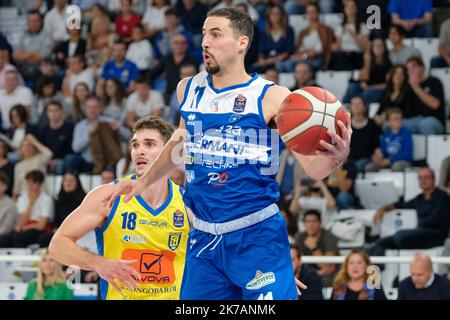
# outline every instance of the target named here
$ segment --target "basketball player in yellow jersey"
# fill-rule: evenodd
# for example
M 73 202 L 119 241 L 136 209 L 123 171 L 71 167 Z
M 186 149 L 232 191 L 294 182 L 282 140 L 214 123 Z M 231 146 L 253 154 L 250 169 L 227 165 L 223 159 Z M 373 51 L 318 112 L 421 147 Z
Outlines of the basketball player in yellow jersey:
M 100 289 L 102 299 L 179 299 L 181 283 L 184 270 L 189 225 L 189 221 L 182 198 L 182 189 L 165 176 L 155 185 L 127 203 L 123 203 L 123 197 L 117 197 L 112 208 L 104 206 L 101 201 L 105 194 L 111 191 L 114 183 L 99 186 L 90 192 L 79 207 L 67 217 L 52 239 L 49 249 L 53 258 L 67 265 L 74 265 L 86 270 L 94 270 L 101 276 Z M 173 133 L 172 128 L 159 117 L 150 116 L 140 119 L 134 126 L 133 131 L 134 135 L 130 143 L 131 157 L 137 173 L 121 180 L 135 179 L 146 171 L 156 158 Z M 77 245 L 75 242 L 94 228 L 96 232 L 99 255 L 88 252 Z

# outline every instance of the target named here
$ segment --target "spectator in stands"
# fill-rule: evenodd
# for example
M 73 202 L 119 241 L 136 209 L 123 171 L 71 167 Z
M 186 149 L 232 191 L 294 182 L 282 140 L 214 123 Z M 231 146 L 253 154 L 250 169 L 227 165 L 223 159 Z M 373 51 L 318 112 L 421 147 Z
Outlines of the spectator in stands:
M 260 31 L 257 24 L 257 21 L 253 21 L 253 37 L 251 42 L 250 47 L 247 52 L 244 62 L 247 73 L 253 73 L 253 65 L 257 62 L 259 54 L 258 49 L 259 49 Z M 250 9 L 256 10 L 252 5 L 245 0 L 236 0 L 234 7 L 239 10 L 248 14 Z
M 417 210 L 418 224 L 415 229 L 403 230 L 398 231 L 394 235 L 380 239 L 371 250 L 371 255 L 383 255 L 385 249 L 426 249 L 442 245 L 448 235 L 450 228 L 450 217 L 448 213 L 448 209 L 450 205 L 449 195 L 444 191 L 436 187 L 434 170 L 425 167 L 420 169 L 418 175 L 419 185 L 423 192 L 414 198 L 405 203 L 399 202 L 382 207 L 375 214 L 373 219 L 375 223 L 381 221 L 385 213 L 396 208 L 400 208 L 413 209 Z
M 273 67 L 274 68 L 269 68 L 265 71 L 264 75 L 264 79 L 271 81 L 276 84 L 279 84 L 280 82 L 280 77 L 279 73 L 277 69 Z M 291 90 L 292 92 L 292 89 Z
M 75 88 L 77 84 L 82 83 L 86 84 L 91 92 L 94 87 L 94 75 L 91 69 L 87 67 L 85 57 L 78 54 L 68 58 L 68 65 L 63 82 L 63 87 L 62 89 L 64 97 L 68 98 L 72 96 Z
M 85 83 L 78 83 L 75 87 L 72 99 L 72 106 L 71 111 L 69 117 L 75 124 L 85 118 L 86 110 L 86 104 L 87 100 L 91 94 L 91 93 L 88 87 Z
M 9 181 L 8 177 L 4 172 L 0 171 L 0 237 L 1 237 L 14 231 L 14 229 L 17 223 L 17 217 L 18 217 L 16 205 L 15 203 L 6 193 L 9 187 Z
M 302 254 L 301 250 L 297 245 L 291 244 L 290 247 L 291 258 L 294 272 L 295 279 L 300 279 L 308 288 L 305 290 L 301 290 L 301 295 L 300 300 L 323 300 L 322 290 L 323 288 L 321 279 L 315 271 L 307 266 L 302 264 Z
M 328 188 L 335 199 L 338 209 L 348 209 L 354 207 L 355 203 L 354 186 L 357 174 L 357 169 L 355 164 L 352 159 L 347 159 L 341 167 L 333 172 L 327 179 L 326 182 Z
M 413 158 L 413 141 L 411 132 L 403 126 L 402 113 L 400 109 L 393 107 L 386 111 L 387 128 L 380 139 L 380 147 L 375 150 L 372 156 L 372 162 L 365 166 L 365 171 L 376 171 L 383 168 L 389 168 L 393 171 L 399 171 L 403 172 L 407 167 L 411 166 Z
M 450 280 L 443 276 L 434 273 L 432 261 L 429 256 L 417 252 L 414 259 L 410 264 L 410 276 L 400 282 L 398 290 L 398 300 L 450 300 Z
M 31 115 L 31 107 L 33 103 L 33 96 L 32 91 L 28 88 L 19 84 L 19 76 L 17 70 L 10 70 L 6 72 L 5 79 L 5 88 L 2 90 L 0 90 L 0 110 L 2 122 L 2 127 L 4 130 L 9 129 L 11 125 L 9 117 L 10 111 L 14 105 L 21 104 L 27 108 L 27 112 Z
M 105 85 L 101 92 L 96 92 L 102 101 L 103 109 L 102 114 L 113 118 L 121 124 L 125 124 L 126 114 L 127 114 L 126 105 L 127 99 L 125 89 L 122 83 L 117 79 L 109 79 L 105 81 Z
M 142 76 L 138 78 L 136 85 L 136 91 L 130 95 L 127 101 L 127 112 L 126 125 L 130 128 L 132 128 L 135 121 L 142 117 L 149 115 L 161 116 L 165 105 L 164 102 L 163 97 L 160 92 L 151 89 L 145 76 Z
M 7 196 L 12 196 L 12 192 L 14 180 L 14 164 L 9 161 L 7 157 L 8 153 L 13 149 L 9 146 L 10 141 L 5 135 L 1 134 L 0 135 L 0 173 L 5 174 L 8 180 L 8 187 L 6 191 Z
M 23 248 L 29 245 L 37 243 L 38 239 L 48 228 L 53 217 L 54 209 L 53 199 L 43 191 L 44 176 L 43 172 L 36 170 L 32 170 L 25 175 L 26 185 L 26 191 L 20 195 L 17 201 L 17 208 L 19 215 L 19 221 L 14 231 L 10 233 L 0 237 L 0 248 Z
M 180 80 L 180 67 L 185 64 L 193 64 L 197 66 L 198 64 L 197 60 L 190 56 L 188 49 L 188 39 L 182 33 L 172 37 L 171 46 L 172 52 L 168 55 L 162 58 L 162 59 L 150 72 L 150 78 L 152 83 L 164 72 L 167 83 L 165 93 L 165 98 L 167 102 L 174 91 L 175 91 Z
M 60 190 L 56 200 L 55 201 L 55 213 L 52 225 L 54 229 L 44 234 L 39 237 L 38 242 L 41 248 L 45 248 L 48 247 L 52 237 L 59 227 L 69 214 L 79 206 L 83 200 L 86 194 L 81 184 L 79 177 L 74 173 L 68 172 L 64 174 Z
M 176 8 L 179 13 L 181 17 L 181 22 L 183 25 L 194 37 L 195 46 L 200 48 L 201 42 L 201 36 L 204 20 L 206 19 L 207 13 L 209 10 L 208 6 L 197 0 L 178 0 L 176 4 Z
M 72 149 L 77 154 L 71 154 L 65 157 L 64 161 L 66 170 L 73 172 L 87 172 L 91 171 L 95 174 L 100 174 L 101 170 L 108 164 L 116 164 L 121 158 L 120 140 L 127 141 L 130 135 L 129 130 L 123 127 L 111 118 L 106 116 L 101 115 L 101 107 L 99 99 L 93 96 L 88 99 L 86 103 L 86 118 L 75 124 L 74 137 L 72 143 Z
M 147 8 L 143 17 L 142 22 L 144 27 L 145 37 L 151 39 L 158 33 L 162 31 L 166 28 L 165 21 L 165 13 L 168 8 L 169 10 L 169 5 L 170 1 L 166 0 L 154 0 Z
M 112 182 L 117 178 L 116 175 L 116 171 L 115 166 L 109 165 L 102 170 L 102 171 L 100 175 L 101 177 L 101 184 L 107 184 Z
M 439 46 L 438 48 L 439 52 L 439 56 L 432 58 L 430 66 L 432 68 L 441 68 L 450 66 L 450 17 L 442 23 L 440 27 L 439 38 Z M 0 89 L 1 87 L 1 79 L 0 81 Z
M 72 0 L 71 3 L 80 7 L 80 8 L 83 12 L 87 12 L 97 5 L 101 5 L 103 7 L 107 7 L 108 1 L 109 0 Z
M 294 86 L 289 90 L 294 91 L 301 88 L 302 88 L 306 86 L 318 86 L 314 79 L 315 77 L 314 72 L 310 65 L 304 62 L 300 62 L 296 64 L 295 69 L 294 76 L 296 81 Z
M 7 71 L 17 71 L 16 67 L 10 63 L 10 54 L 8 50 L 8 47 L 2 47 L 0 43 L 0 91 L 5 88 L 6 75 Z M 23 80 L 21 76 L 19 76 L 20 80 L 19 81 L 20 84 L 23 84 Z
M 172 94 L 169 105 L 166 109 L 164 113 L 164 119 L 172 125 L 177 126 L 179 123 L 180 118 L 180 114 L 179 110 L 180 102 L 178 99 L 176 89 Z M 197 66 L 193 64 L 183 64 L 180 68 L 180 79 L 182 79 L 195 76 L 198 72 Z
M 244 3 L 247 7 L 247 12 L 251 18 L 253 22 L 258 22 L 259 16 L 258 12 L 248 1 L 244 0 L 221 0 L 210 10 L 213 10 L 225 8 L 230 8 L 235 7 L 239 4 L 240 4 Z
M 64 75 L 62 73 L 59 75 L 56 74 L 56 66 L 51 58 L 45 58 L 41 60 L 39 67 L 39 72 L 34 85 L 35 89 L 40 83 L 42 81 L 46 78 L 50 78 L 55 82 L 56 88 L 59 92 L 62 86 L 62 79 Z
M 417 0 L 412 2 L 407 0 L 389 0 L 388 12 L 391 16 L 392 23 L 401 25 L 405 28 L 409 37 L 419 37 L 428 38 L 433 36 L 432 27 L 433 9 L 432 0 Z
M 395 107 L 400 109 L 404 117 L 409 117 L 411 112 L 409 106 L 410 105 L 409 98 L 410 91 L 409 82 L 407 71 L 405 66 L 401 65 L 395 65 L 389 72 L 386 87 L 384 90 L 380 100 L 380 104 L 374 119 L 377 125 L 381 126 L 385 121 L 385 113 L 388 108 Z
M 133 26 L 132 33 L 132 41 L 129 46 L 126 57 L 129 61 L 133 62 L 138 68 L 141 74 L 146 74 L 149 70 L 152 65 L 154 57 L 154 53 L 150 43 L 145 37 L 144 32 L 144 27 L 140 24 L 136 24 L 138 25 Z
M 361 97 L 356 96 L 352 98 L 350 105 L 351 123 L 353 132 L 350 147 L 350 152 L 349 157 L 354 160 L 358 172 L 363 172 L 367 164 L 371 162 L 371 157 L 376 149 L 379 147 L 379 139 L 381 131 L 373 119 L 369 119 L 369 107 L 366 101 Z
M 56 84 L 53 78 L 49 77 L 43 77 L 37 82 L 36 87 L 36 93 L 34 101 L 35 102 L 32 108 L 31 117 L 31 122 L 35 124 L 40 128 L 45 127 L 48 123 L 47 110 L 47 106 L 49 102 L 55 100 L 63 103 L 64 110 L 70 111 L 70 106 L 64 99 L 60 91 L 56 90 Z
M 265 19 L 265 29 L 261 31 L 259 42 L 259 57 L 255 67 L 259 72 L 263 72 L 267 69 L 272 67 L 276 64 L 285 60 L 294 52 L 294 46 L 295 36 L 293 28 L 288 23 L 288 16 L 281 5 L 270 5 L 266 10 Z
M 43 28 L 42 17 L 39 11 L 35 10 L 28 11 L 27 17 L 28 29 L 21 38 L 14 54 L 14 58 L 18 64 L 20 72 L 26 81 L 33 81 L 38 74 L 39 64 L 42 59 L 50 55 L 53 47 L 52 44 L 52 38 Z
M 127 91 L 134 91 L 134 82 L 139 75 L 139 71 L 136 65 L 132 62 L 126 59 L 126 55 L 127 45 L 122 41 L 117 41 L 114 46 L 113 55 L 112 53 L 113 59 L 108 62 L 103 66 L 103 70 L 100 77 L 98 81 L 98 86 L 103 86 L 105 80 L 113 78 L 119 79 L 124 85 Z
M 295 235 L 295 244 L 302 249 L 303 255 L 326 256 L 334 256 L 339 255 L 337 243 L 338 243 L 338 239 L 329 231 L 322 228 L 321 221 L 321 215 L 319 211 L 312 209 L 305 212 L 303 216 L 303 220 L 305 231 Z M 322 278 L 323 285 L 327 287 L 331 286 L 332 281 L 335 275 L 336 267 L 334 264 L 318 264 L 311 266 L 316 269 L 317 274 Z
M 345 261 L 333 282 L 332 300 L 387 300 L 382 287 L 377 287 L 373 283 L 369 283 L 369 276 L 368 269 L 372 264 L 369 257 L 362 250 L 354 249 L 346 256 Z
M 331 49 L 333 51 L 331 65 L 331 69 L 336 70 L 351 70 L 363 68 L 363 53 L 366 49 L 369 42 L 369 36 L 370 32 L 360 18 L 357 1 L 353 0 L 346 0 L 344 3 L 344 18 L 342 23 L 334 32 L 336 38 L 334 43 L 332 44 Z
M 334 40 L 334 35 L 331 28 L 321 23 L 319 18 L 320 14 L 319 6 L 314 2 L 310 2 L 306 7 L 306 18 L 308 19 L 309 25 L 299 33 L 297 44 L 293 54 L 285 61 L 279 62 L 276 68 L 282 72 L 293 72 L 296 64 L 302 61 L 309 64 L 314 71 L 327 68 L 331 59 L 331 47 Z
M 49 34 L 54 45 L 58 45 L 60 43 L 69 39 L 69 35 L 66 28 L 66 23 L 68 16 L 66 13 L 66 11 L 68 4 L 68 0 L 53 0 L 53 8 L 46 13 L 44 19 L 44 30 Z
M 69 288 L 66 282 L 66 276 L 63 270 L 63 266 L 56 261 L 50 258 L 47 248 L 42 253 L 37 278 L 29 283 L 24 300 L 73 300 L 73 290 Z
M 64 70 L 66 66 L 66 62 L 68 58 L 75 56 L 80 56 L 85 57 L 87 49 L 87 45 L 85 40 L 81 36 L 81 30 L 75 28 L 68 31 L 69 35 L 69 39 L 63 41 L 56 47 L 54 51 L 55 57 L 55 63 L 59 68 Z
M 416 48 L 409 46 L 405 45 L 403 40 L 406 33 L 405 29 L 400 25 L 393 24 L 389 28 L 389 39 L 392 44 L 392 48 L 389 52 L 389 57 L 393 65 L 404 65 L 410 57 L 421 57 L 421 52 Z
M 19 149 L 19 152 L 21 159 L 15 166 L 14 171 L 14 180 L 13 193 L 15 200 L 25 189 L 26 183 L 26 174 L 34 169 L 42 172 L 46 172 L 47 163 L 49 162 L 53 155 L 50 149 L 49 149 L 41 143 L 31 134 L 27 134 L 21 142 Z
M 295 156 L 291 151 L 286 148 L 282 153 L 280 157 L 280 163 L 279 168 L 276 179 L 280 189 L 280 200 L 287 208 L 293 198 L 294 192 L 296 185 L 296 181 L 300 180 L 301 173 L 300 171 L 300 167 L 297 161 L 295 161 Z
M 93 19 L 90 34 L 87 40 L 87 52 L 86 56 L 88 61 L 88 65 L 93 68 L 97 70 L 107 63 L 111 57 L 113 49 L 117 36 L 111 29 L 109 18 L 106 16 L 99 16 Z
M 408 60 L 406 65 L 408 70 L 409 82 L 411 89 L 409 106 L 410 106 L 412 116 L 405 118 L 404 124 L 413 134 L 417 133 L 424 134 L 440 134 L 444 132 L 445 128 L 445 102 L 443 86 L 440 80 L 426 74 L 424 64 L 421 58 L 413 57 Z
M 71 148 L 72 143 L 74 126 L 73 122 L 67 120 L 66 115 L 63 109 L 62 104 L 58 101 L 54 100 L 49 102 L 46 109 L 48 120 L 49 118 L 48 124 L 42 127 L 39 135 L 40 137 L 40 141 L 52 151 L 53 155 L 52 159 L 48 163 L 48 171 L 57 175 L 62 175 L 64 172 L 64 157 L 73 152 Z
M 391 68 L 392 64 L 389 58 L 388 52 L 385 41 L 381 38 L 377 38 L 372 40 L 370 47 L 370 52 L 364 55 L 364 64 L 359 74 L 359 78 L 357 82 L 350 82 L 346 93 L 343 99 L 343 103 L 349 103 L 352 97 L 359 95 L 363 97 L 368 103 L 379 102 L 380 99 L 386 84 L 387 75 Z
M 116 17 L 115 22 L 116 32 L 126 43 L 130 43 L 131 41 L 132 30 L 135 25 L 140 24 L 141 20 L 140 16 L 133 12 L 131 0 L 121 0 L 121 5 L 120 12 L 119 16 Z

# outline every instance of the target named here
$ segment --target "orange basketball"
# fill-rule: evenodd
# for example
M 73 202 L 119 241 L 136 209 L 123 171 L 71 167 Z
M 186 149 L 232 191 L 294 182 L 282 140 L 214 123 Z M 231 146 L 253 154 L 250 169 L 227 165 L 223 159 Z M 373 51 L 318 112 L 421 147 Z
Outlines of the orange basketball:
M 277 117 L 277 124 L 281 138 L 288 149 L 306 155 L 312 155 L 316 154 L 316 150 L 326 151 L 319 143 L 320 139 L 333 144 L 331 137 L 326 133 L 329 130 L 341 136 L 341 130 L 336 121 L 340 120 L 347 126 L 347 119 L 345 111 L 340 102 L 332 93 L 325 89 L 317 87 L 309 86 L 295 91 L 285 98 L 280 107 Z

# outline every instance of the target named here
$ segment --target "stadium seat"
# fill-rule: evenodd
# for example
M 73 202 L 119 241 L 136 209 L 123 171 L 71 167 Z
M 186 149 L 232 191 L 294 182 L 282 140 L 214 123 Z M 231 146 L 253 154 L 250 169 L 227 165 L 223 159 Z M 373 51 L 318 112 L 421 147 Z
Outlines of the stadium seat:
M 321 289 L 323 290 L 322 291 L 323 299 L 326 300 L 330 300 L 331 298 L 331 296 L 333 289 L 332 287 L 325 287 Z
M 85 192 L 87 192 L 91 190 L 91 176 L 87 174 L 81 174 L 80 176 L 79 174 L 80 181 L 83 188 Z
M 419 186 L 418 179 L 418 171 L 416 170 L 406 170 L 405 173 L 405 184 L 404 199 L 407 201 L 414 198 L 415 197 L 419 194 L 423 192 L 422 191 Z
M 305 16 L 306 15 L 289 15 L 289 25 L 294 29 L 295 39 L 297 41 L 300 31 L 304 29 L 308 26 L 308 22 Z
M 378 111 L 380 106 L 380 103 L 374 102 L 376 103 L 370 103 L 369 106 L 369 118 L 373 119 Z
M 0 283 L 0 300 L 23 300 L 26 294 L 27 289 L 28 285 L 27 283 Z
M 414 161 L 425 160 L 427 157 L 426 150 L 427 146 L 427 142 L 426 135 L 414 134 L 413 137 L 413 159 Z
M 385 293 L 386 296 L 388 300 L 397 300 L 398 294 L 398 289 L 396 288 L 390 288 L 388 289 L 384 289 Z
M 437 257 L 442 256 L 443 251 L 444 247 L 436 247 L 428 249 L 405 250 L 399 250 L 399 256 L 404 257 L 412 257 L 418 252 L 423 253 L 431 257 Z M 410 275 L 409 267 L 409 263 L 401 263 L 399 269 L 399 281 L 401 281 Z M 439 271 L 439 265 L 437 264 L 433 264 L 433 268 L 436 273 L 440 272 Z
M 436 175 L 436 181 L 439 181 L 440 177 L 440 170 L 442 162 L 444 159 L 450 156 L 450 135 L 427 135 L 427 161 L 429 166 L 435 171 Z
M 54 194 L 55 180 L 55 176 L 51 175 L 46 175 L 44 182 L 44 191 L 49 195 L 50 195 L 52 198 Z
M 92 175 L 91 178 L 91 186 L 90 190 L 91 190 L 96 187 L 100 185 L 101 185 L 101 176 L 99 175 Z
M 434 68 L 430 70 L 430 75 L 440 79 L 441 82 L 444 87 L 444 92 L 445 98 L 447 102 L 450 102 L 450 80 L 449 82 L 450 76 L 450 68 Z
M 416 210 L 410 209 L 395 209 L 385 213 L 381 222 L 380 229 L 380 237 L 382 238 L 394 235 L 397 231 L 402 230 L 409 229 L 413 229 L 417 227 L 417 214 Z
M 0 261 L 0 282 L 22 282 L 21 278 L 16 274 L 16 270 L 30 264 L 19 261 Z M 7 255 L 5 256 L 32 255 L 32 250 L 28 248 L 0 248 L 0 256 Z
M 381 273 L 381 282 L 383 287 L 386 288 L 391 288 L 393 285 L 395 278 L 398 276 L 399 272 L 399 264 L 395 263 L 386 263 L 384 269 Z M 399 250 L 392 250 L 388 249 L 390 250 L 385 250 L 385 256 L 388 257 L 394 257 L 398 256 L 398 254 Z M 385 294 L 387 294 L 386 291 Z
M 320 18 L 322 23 L 328 26 L 333 30 L 335 30 L 341 25 L 342 25 L 343 18 L 343 14 L 339 13 L 329 13 L 327 14 L 321 14 L 321 16 Z
M 96 284 L 77 284 L 79 285 L 74 286 L 74 292 L 73 290 L 74 300 L 95 300 L 97 299 L 98 291 L 98 285 Z
M 394 186 L 393 180 L 376 181 L 365 179 L 356 179 L 355 184 L 355 193 L 359 198 L 362 206 L 366 209 L 378 209 L 381 207 L 397 201 L 400 195 L 398 191 Z
M 439 54 L 438 47 L 439 39 L 437 38 L 414 38 L 413 41 L 413 46 L 418 49 L 421 53 L 422 54 L 422 58 L 424 62 L 426 70 L 430 70 L 430 62 L 432 58 L 438 56 Z
M 367 179 L 375 181 L 393 181 L 395 187 L 399 195 L 403 195 L 404 185 L 404 173 L 402 172 L 392 172 L 391 170 L 387 169 L 385 170 L 381 170 L 377 172 L 367 172 L 365 175 L 365 179 Z
M 316 80 L 319 86 L 326 88 L 335 95 L 337 99 L 342 100 L 348 87 L 348 83 L 352 76 L 352 71 L 318 71 L 316 75 Z
M 294 73 L 280 73 L 279 76 L 279 85 L 287 88 L 291 88 L 295 86 L 295 80 Z

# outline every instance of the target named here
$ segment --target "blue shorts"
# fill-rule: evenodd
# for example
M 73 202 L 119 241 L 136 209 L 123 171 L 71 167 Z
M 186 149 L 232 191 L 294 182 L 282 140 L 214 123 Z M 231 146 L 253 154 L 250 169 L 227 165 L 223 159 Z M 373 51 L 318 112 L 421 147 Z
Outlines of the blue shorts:
M 280 212 L 264 221 L 243 229 L 217 236 L 194 229 L 190 233 L 184 275 L 181 290 L 181 300 L 298 300 L 285 221 Z

